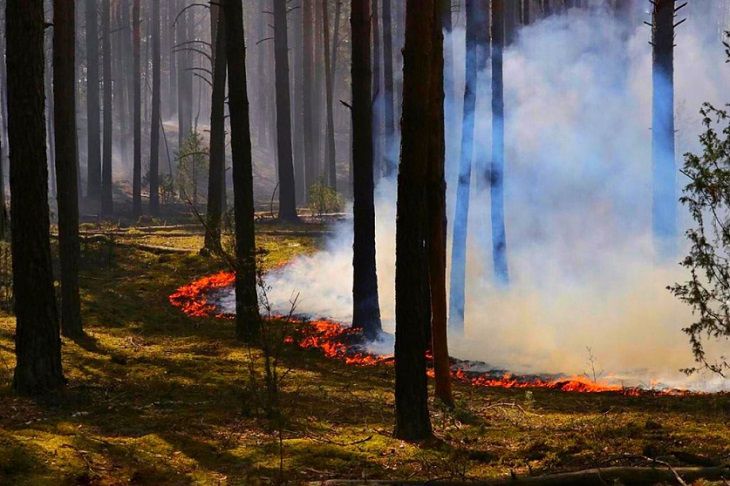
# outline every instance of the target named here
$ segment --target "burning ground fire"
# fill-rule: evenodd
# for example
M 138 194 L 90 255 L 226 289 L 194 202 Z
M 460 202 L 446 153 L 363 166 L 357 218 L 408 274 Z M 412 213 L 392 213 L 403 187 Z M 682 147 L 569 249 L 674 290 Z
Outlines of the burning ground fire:
M 502 371 L 474 371 L 474 363 L 451 358 L 451 374 L 453 379 L 477 387 L 518 388 L 538 388 L 580 393 L 617 393 L 629 396 L 656 395 L 686 395 L 696 393 L 685 390 L 673 389 L 653 390 L 636 387 L 630 387 L 593 381 L 584 376 L 560 376 L 516 375 Z M 393 363 L 393 355 L 377 355 L 368 351 L 360 344 L 361 338 L 359 331 L 329 320 L 310 320 L 294 318 L 300 331 L 296 337 L 290 336 L 285 339 L 288 344 L 295 344 L 304 349 L 318 349 L 328 358 L 341 361 L 348 365 L 363 366 L 389 365 Z M 235 281 L 235 275 L 230 272 L 219 272 L 199 279 L 178 289 L 169 298 L 170 303 L 184 312 L 188 316 L 197 318 L 204 317 L 231 318 L 229 314 L 221 313 L 215 301 L 215 294 L 233 285 Z M 433 378 L 433 369 L 429 368 L 428 375 Z

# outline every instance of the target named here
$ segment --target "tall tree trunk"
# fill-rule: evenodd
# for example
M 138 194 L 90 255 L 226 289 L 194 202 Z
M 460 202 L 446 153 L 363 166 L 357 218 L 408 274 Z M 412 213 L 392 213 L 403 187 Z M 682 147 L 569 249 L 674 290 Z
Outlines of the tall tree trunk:
M 98 19 L 98 0 L 86 0 L 86 30 L 87 84 L 87 119 L 88 123 L 87 132 L 87 197 L 92 203 L 99 204 L 101 191 L 101 141 L 99 75 Z
M 383 103 L 383 110 L 385 128 L 384 137 L 383 153 L 385 160 L 386 171 L 392 175 L 397 173 L 397 155 L 398 150 L 396 137 L 395 112 L 394 76 L 393 55 L 393 35 L 392 12 L 391 0 L 383 0 L 382 7 L 383 66 L 384 70 Z
M 133 74 L 134 78 L 133 83 L 133 136 L 134 140 L 133 157 L 133 215 L 134 219 L 138 219 L 142 213 L 141 190 L 141 135 L 141 50 L 141 39 L 140 26 L 141 22 L 140 13 L 140 0 L 133 0 L 132 20 L 133 24 Z
M 466 0 L 466 42 L 465 79 L 460 156 L 456 194 L 455 213 L 453 225 L 452 258 L 450 281 L 450 327 L 454 332 L 463 333 L 464 329 L 465 295 L 466 264 L 468 231 L 468 223 L 474 150 L 473 146 L 476 112 L 476 100 L 479 72 L 485 68 L 489 49 L 489 0 Z
M 675 0 L 658 0 L 653 3 L 652 22 L 653 70 L 652 156 L 653 174 L 653 231 L 660 253 L 672 254 L 673 241 L 677 236 L 676 213 L 677 198 L 676 189 L 675 142 L 674 104 L 674 72 Z
M 325 72 L 326 122 L 326 126 L 325 165 L 327 173 L 327 183 L 329 187 L 336 190 L 337 186 L 336 161 L 334 129 L 334 110 L 333 106 L 334 88 L 334 65 L 333 61 L 336 49 L 334 43 L 330 49 L 329 21 L 328 10 L 328 0 L 322 0 L 321 7 L 324 26 Z M 340 7 L 340 1 L 336 0 L 338 10 Z M 334 33 L 332 37 L 337 37 Z
M 186 138 L 189 134 L 191 127 L 187 125 L 188 113 L 191 107 L 187 103 L 187 78 L 189 66 L 188 64 L 189 54 L 187 50 L 188 46 L 184 43 L 188 41 L 186 25 L 189 11 L 181 12 L 185 5 L 184 0 L 177 1 L 178 10 L 176 17 L 176 40 L 175 51 L 177 54 L 177 101 L 178 126 L 178 151 L 180 151 Z
M 504 139 L 504 124 L 503 65 L 504 33 L 504 0 L 492 0 L 492 160 L 490 174 L 491 204 L 492 251 L 495 281 L 500 285 L 507 285 L 509 281 L 507 258 L 506 235 L 504 216 L 504 181 L 503 183 L 505 154 Z
M 446 236 L 447 229 L 446 204 L 445 155 L 444 66 L 442 18 L 443 14 L 439 0 L 434 0 L 434 16 L 432 32 L 432 48 L 430 91 L 429 101 L 431 105 L 430 119 L 431 131 L 428 165 L 428 217 L 430 232 L 428 243 L 429 261 L 429 277 L 431 304 L 431 331 L 432 349 L 435 377 L 435 394 L 444 404 L 453 405 L 451 387 L 447 329 L 446 266 L 446 253 L 447 249 Z
M 316 109 L 315 101 L 316 97 L 314 77 L 314 39 L 313 24 L 314 20 L 315 0 L 303 0 L 303 23 L 302 27 L 303 35 L 303 87 L 304 139 L 305 181 L 305 193 L 308 199 L 308 191 L 317 181 L 318 177 L 315 150 L 315 140 L 316 134 L 314 113 Z
M 50 175 L 49 180 L 49 186 L 50 196 L 55 199 L 57 196 L 56 188 L 55 159 L 56 148 L 55 150 L 55 138 L 53 119 L 54 121 L 54 103 L 53 80 L 53 67 L 52 56 L 47 56 L 44 74 L 44 84 L 46 104 L 46 131 L 47 135 L 46 142 L 47 158 Z M 53 41 L 52 36 L 48 35 L 46 41 L 45 52 L 52 52 L 53 46 Z
M 384 109 L 383 94 L 381 87 L 382 71 L 383 59 L 381 47 L 380 22 L 380 17 L 378 9 L 378 0 L 371 0 L 372 10 L 371 18 L 373 35 L 372 50 L 373 65 L 372 66 L 372 96 L 374 96 L 372 102 L 374 106 L 373 115 L 374 159 L 375 158 L 374 170 L 378 179 L 384 175 L 391 178 L 394 174 L 393 167 L 388 166 L 384 156 L 383 147 L 383 113 Z
M 160 0 L 152 0 L 152 24 L 151 28 L 152 34 L 152 76 L 153 80 L 152 91 L 152 111 L 150 123 L 150 155 L 149 178 L 150 206 L 150 212 L 153 216 L 159 214 L 159 158 L 160 136 L 161 114 L 161 74 L 160 61 L 161 57 L 160 50 Z
M 104 109 L 103 116 L 103 133 L 102 176 L 101 199 L 101 215 L 110 216 L 113 212 L 112 161 L 112 119 L 113 110 L 112 105 L 112 88 L 113 84 L 111 70 L 111 6 L 109 1 L 104 1 L 102 10 L 103 34 L 102 44 L 103 56 L 103 79 L 104 83 L 103 94 Z
M 225 21 L 218 6 L 212 6 L 213 11 L 218 18 L 215 33 L 215 44 L 213 60 L 213 88 L 211 97 L 210 148 L 206 234 L 205 239 L 205 247 L 213 252 L 221 249 L 221 230 L 222 198 L 223 185 L 225 174 L 225 96 L 226 74 L 226 44 Z
M 229 77 L 228 82 L 231 131 L 231 143 L 233 166 L 236 255 L 236 332 L 239 339 L 250 341 L 258 336 L 260 328 L 260 318 L 257 298 L 256 277 L 256 264 L 252 162 L 248 97 L 246 75 L 243 16 L 241 2 L 237 0 L 224 0 L 226 43 Z M 284 7 L 286 0 L 281 0 Z
M 166 12 L 167 16 L 167 20 L 165 24 L 165 30 L 167 31 L 169 40 L 168 48 L 169 62 L 169 88 L 168 95 L 169 97 L 167 105 L 170 110 L 170 117 L 176 116 L 178 109 L 177 103 L 178 95 L 178 63 L 177 61 L 178 55 L 175 51 L 175 47 L 179 41 L 177 37 L 177 28 L 173 23 L 177 15 L 179 2 L 175 0 L 168 0 Z
M 406 41 L 404 51 L 404 76 L 401 161 L 398 182 L 396 245 L 396 326 L 395 349 L 395 437 L 408 440 L 423 440 L 432 436 L 427 400 L 427 386 L 425 353 L 428 347 L 428 331 L 430 327 L 430 298 L 427 245 L 428 236 L 427 191 L 429 144 L 424 142 L 432 136 L 430 117 L 431 105 L 427 102 L 432 94 L 430 85 L 434 12 L 434 0 L 407 0 L 406 29 Z
M 53 9 L 53 56 L 54 74 L 53 85 L 55 102 L 54 115 L 56 142 L 56 164 L 60 259 L 61 263 L 61 324 L 63 335 L 77 337 L 83 333 L 80 306 L 78 273 L 80 257 L 77 158 L 75 46 L 75 0 L 54 0 Z
M 45 147 L 46 135 L 44 115 L 44 8 L 42 0 L 7 0 L 5 12 L 6 31 L 6 48 L 10 159 L 10 168 L 13 282 L 15 301 L 16 327 L 15 341 L 16 359 L 13 387 L 18 393 L 39 395 L 64 386 L 61 358 L 61 343 L 53 283 L 49 228 L 50 224 L 48 201 L 48 171 Z
M 287 0 L 274 0 L 274 33 L 275 55 L 277 150 L 279 183 L 279 219 L 286 221 L 297 221 L 295 186 L 292 152 L 291 117 L 291 107 L 289 81 L 288 41 L 287 24 Z M 229 83 L 229 93 L 231 88 Z
M 377 338 L 382 329 L 380 315 L 376 262 L 373 155 L 372 110 L 370 40 L 370 0 L 351 0 L 352 90 L 353 170 L 354 174 L 353 195 L 354 233 L 353 256 L 353 328 L 360 329 L 369 341 Z

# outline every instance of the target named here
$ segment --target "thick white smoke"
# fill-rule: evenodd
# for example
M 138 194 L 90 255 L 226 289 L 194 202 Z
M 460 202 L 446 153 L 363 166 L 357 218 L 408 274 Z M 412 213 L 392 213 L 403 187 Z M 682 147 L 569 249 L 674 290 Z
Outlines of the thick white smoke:
M 515 44 L 505 52 L 506 160 L 506 217 L 511 286 L 501 291 L 492 285 L 488 191 L 472 192 L 467 273 L 465 337 L 451 337 L 451 353 L 461 358 L 482 360 L 495 367 L 518 372 L 579 374 L 588 371 L 589 347 L 605 380 L 648 385 L 657 379 L 661 384 L 713 390 L 730 388 L 730 383 L 713 376 L 686 377 L 677 370 L 694 364 L 687 339 L 680 329 L 693 321 L 689 309 L 670 295 L 665 286 L 687 278 L 675 261 L 657 263 L 651 236 L 651 66 L 650 29 L 644 25 L 633 30 L 608 11 L 571 11 L 522 29 Z M 730 101 L 730 73 L 718 35 L 706 35 L 716 19 L 693 17 L 678 29 L 676 44 L 676 109 L 678 154 L 697 149 L 697 136 L 702 129 L 698 110 L 705 100 L 718 104 Z M 324 251 L 301 259 L 271 276 L 272 300 L 285 307 L 293 292 L 300 293 L 299 312 L 348 322 L 351 316 L 351 223 L 343 223 Z M 385 180 L 377 190 L 377 244 L 381 307 L 386 331 L 394 330 L 395 183 Z M 490 159 L 490 72 L 481 73 L 477 125 L 475 164 Z M 459 142 L 458 133 L 450 133 L 449 187 L 454 189 Z M 455 69 L 463 70 L 464 32 L 454 31 Z M 455 98 L 446 104 L 461 117 L 461 101 Z M 728 350 L 727 340 L 713 348 Z M 682 209 L 682 227 L 689 223 Z

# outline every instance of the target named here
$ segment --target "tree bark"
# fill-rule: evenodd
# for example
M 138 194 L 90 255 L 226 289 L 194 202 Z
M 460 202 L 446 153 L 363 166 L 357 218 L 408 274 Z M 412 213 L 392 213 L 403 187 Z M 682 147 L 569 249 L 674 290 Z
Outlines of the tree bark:
M 75 337 L 83 334 L 81 317 L 78 276 L 80 259 L 77 157 L 75 47 L 75 0 L 54 0 L 53 7 L 53 72 L 54 76 L 53 84 L 55 103 L 54 112 L 57 190 L 61 271 L 61 327 L 64 336 Z
M 376 262 L 373 155 L 372 110 L 370 40 L 370 0 L 351 0 L 352 62 L 351 66 L 352 92 L 353 168 L 354 174 L 353 195 L 354 233 L 353 256 L 353 328 L 361 329 L 367 340 L 375 340 L 382 329 L 380 315 Z
M 427 386 L 425 353 L 428 347 L 427 332 L 430 325 L 430 306 L 428 260 L 426 242 L 428 237 L 427 210 L 427 191 L 429 144 L 424 142 L 432 135 L 430 119 L 431 105 L 427 102 L 432 94 L 430 84 L 434 14 L 434 0 L 407 0 L 406 39 L 404 51 L 404 76 L 401 161 L 398 182 L 396 242 L 396 274 L 395 407 L 396 416 L 395 437 L 407 440 L 424 440 L 432 436 L 427 400 Z
M 373 145 L 375 162 L 374 167 L 376 176 L 379 179 L 384 175 L 391 178 L 395 173 L 392 167 L 388 166 L 384 156 L 383 147 L 383 111 L 384 106 L 381 85 L 383 60 L 381 47 L 380 18 L 378 6 L 378 0 L 371 0 L 372 10 L 371 18 L 373 35 L 372 48 L 372 94 L 373 98 L 372 103 L 374 107 L 373 114 L 373 133 L 374 141 Z
M 279 184 L 279 219 L 285 221 L 297 221 L 295 186 L 292 151 L 291 106 L 289 80 L 288 42 L 287 23 L 287 0 L 274 0 L 274 27 L 275 63 L 277 149 Z
M 111 54 L 111 2 L 104 0 L 102 9 L 103 35 L 102 43 L 103 57 L 103 101 L 104 105 L 103 120 L 103 138 L 101 204 L 101 213 L 105 216 L 111 216 L 113 212 L 112 162 L 112 135 L 112 116 L 113 112 L 112 101 L 112 83 Z
M 335 190 L 337 189 L 336 158 L 336 154 L 334 132 L 334 110 L 333 106 L 334 88 L 334 64 L 333 60 L 336 52 L 334 41 L 331 49 L 330 46 L 328 0 L 322 0 L 321 4 L 324 27 L 323 33 L 324 37 L 325 61 L 325 96 L 326 100 L 325 161 L 325 165 L 327 173 L 327 183 L 329 187 Z M 339 0 L 336 0 L 337 9 L 340 8 Z M 337 27 L 333 31 L 333 38 L 336 38 L 335 31 Z
M 98 19 L 97 0 L 86 0 L 86 35 L 87 79 L 87 119 L 88 123 L 87 132 L 87 197 L 91 203 L 99 204 L 101 191 L 101 147 L 100 143 L 101 137 L 100 115 L 99 72 Z
M 161 58 L 160 51 L 160 0 L 151 0 L 152 4 L 152 76 L 153 80 L 152 91 L 152 112 L 150 122 L 150 154 L 149 177 L 150 211 L 151 215 L 158 215 L 160 206 L 159 199 L 159 158 L 160 136 L 161 112 L 161 73 L 160 62 Z
M 393 174 L 397 173 L 397 162 L 398 152 L 395 121 L 395 104 L 394 81 L 393 50 L 393 35 L 392 12 L 391 0 L 383 0 L 382 7 L 383 67 L 384 80 L 383 91 L 383 106 L 384 126 L 383 153 L 387 173 Z
M 6 55 L 8 82 L 8 119 L 9 124 L 13 286 L 15 299 L 16 331 L 15 341 L 16 361 L 13 384 L 14 389 L 21 394 L 42 394 L 64 386 L 61 358 L 61 345 L 53 283 L 49 228 L 50 224 L 48 201 L 48 172 L 45 146 L 46 134 L 44 115 L 44 8 L 42 0 L 7 0 L 5 12 L 6 32 Z
M 304 150 L 305 194 L 308 200 L 309 190 L 317 181 L 317 163 L 315 153 L 315 143 L 314 139 L 316 135 L 314 113 L 316 109 L 314 101 L 315 97 L 314 66 L 314 34 L 313 30 L 314 16 L 314 0 L 303 0 L 303 23 L 302 27 L 303 37 L 303 95 L 302 99 L 304 119 Z
M 260 320 L 257 296 L 256 279 L 256 265 L 252 161 L 249 114 L 246 73 L 243 16 L 240 0 L 224 0 L 226 43 L 229 77 L 228 81 L 233 169 L 236 253 L 236 332 L 239 339 L 250 342 L 256 338 L 260 331 Z M 285 0 L 274 0 L 283 4 L 278 7 L 285 8 Z
M 136 221 L 142 214 L 141 188 L 141 135 L 141 58 L 140 51 L 141 43 L 140 26 L 141 22 L 140 13 L 140 0 L 133 0 L 132 18 L 133 28 L 133 119 L 133 137 L 134 141 L 133 154 L 133 217 Z
M 498 285 L 508 285 L 509 277 L 507 259 L 506 234 L 504 218 L 504 185 L 503 181 L 505 153 L 504 140 L 504 106 L 503 81 L 504 16 L 504 0 L 492 0 L 492 160 L 490 174 L 491 203 L 492 253 L 495 279 Z

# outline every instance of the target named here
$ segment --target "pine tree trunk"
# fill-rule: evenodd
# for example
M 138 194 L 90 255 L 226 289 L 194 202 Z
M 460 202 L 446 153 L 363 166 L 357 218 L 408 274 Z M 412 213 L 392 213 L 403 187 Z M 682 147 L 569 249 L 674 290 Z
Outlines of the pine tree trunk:
M 98 18 L 98 0 L 86 0 L 86 30 L 87 84 L 87 119 L 88 123 L 87 132 L 87 197 L 93 204 L 99 204 L 101 191 L 101 141 L 99 75 Z
M 353 328 L 361 329 L 367 340 L 374 340 L 382 330 L 380 316 L 376 261 L 373 150 L 370 39 L 370 0 L 353 0 L 351 4 L 352 60 L 352 92 L 353 170 L 354 174 L 353 195 L 354 233 L 353 256 Z
M 384 155 L 383 148 L 383 91 L 381 86 L 382 72 L 381 68 L 383 63 L 381 47 L 380 20 L 378 5 L 378 0 L 371 0 L 372 12 L 371 18 L 373 35 L 372 36 L 372 71 L 373 121 L 374 144 L 373 145 L 375 162 L 374 167 L 376 177 L 380 178 L 384 175 L 390 177 L 394 175 L 393 167 L 387 165 Z
M 152 4 L 152 24 L 151 28 L 152 32 L 152 76 L 153 80 L 152 91 L 152 112 L 150 122 L 150 156 L 149 177 L 150 211 L 151 215 L 158 215 L 160 206 L 159 197 L 159 159 L 160 137 L 161 111 L 161 73 L 160 62 L 161 58 L 160 51 L 160 0 L 151 0 Z
M 504 136 L 503 58 L 504 40 L 504 0 L 492 0 L 492 159 L 490 175 L 491 202 L 492 250 L 495 280 L 500 285 L 507 285 L 509 281 L 504 214 L 504 161 L 505 157 Z
M 217 11 L 218 22 L 215 31 L 215 44 L 213 62 L 213 88 L 211 97 L 210 148 L 207 213 L 207 228 L 205 240 L 205 247 L 213 252 L 221 249 L 221 224 L 223 183 L 225 174 L 225 104 L 226 66 L 226 45 L 225 22 L 218 7 L 210 6 Z
M 407 0 L 406 29 L 406 41 L 404 51 L 404 76 L 401 161 L 398 182 L 396 245 L 396 274 L 395 407 L 396 416 L 395 437 L 407 440 L 423 440 L 431 437 L 432 433 L 427 401 L 426 352 L 428 345 L 427 335 L 430 324 L 430 298 L 427 245 L 428 235 L 427 192 L 429 144 L 424 142 L 432 136 L 430 117 L 431 107 L 428 101 L 432 94 L 430 85 L 434 15 L 434 0 Z
M 60 259 L 61 263 L 61 323 L 62 331 L 65 336 L 76 337 L 83 334 L 80 310 L 79 281 L 78 277 L 80 256 L 78 195 L 77 158 L 75 46 L 75 0 L 54 0 L 53 9 L 53 55 L 54 75 L 53 84 L 55 104 L 54 109 L 54 119 L 56 142 L 56 164 Z
M 175 52 L 175 48 L 178 41 L 177 34 L 177 29 L 173 24 L 178 12 L 178 1 L 174 0 L 168 0 L 166 12 L 167 14 L 167 20 L 165 24 L 165 29 L 168 33 L 169 43 L 168 48 L 170 68 L 169 69 L 169 90 L 168 95 L 169 97 L 167 105 L 170 110 L 170 116 L 171 118 L 177 114 L 178 110 L 178 106 L 177 102 L 178 98 L 178 56 L 180 55 Z
M 314 60 L 314 34 L 313 30 L 314 14 L 314 0 L 303 0 L 303 23 L 302 27 L 303 35 L 303 88 L 304 140 L 305 188 L 305 194 L 308 201 L 309 189 L 316 183 L 318 178 L 314 139 L 316 135 L 314 114 L 316 109 L 315 103 Z
M 103 36 L 102 40 L 103 60 L 103 101 L 104 105 L 103 120 L 102 182 L 101 193 L 101 213 L 105 216 L 111 216 L 113 212 L 112 161 L 112 136 L 113 106 L 112 91 L 113 83 L 112 79 L 111 58 L 112 47 L 111 38 L 111 6 L 109 1 L 104 1 L 102 13 Z
M 326 141 L 325 148 L 325 164 L 327 175 L 327 183 L 329 187 L 336 190 L 337 185 L 335 143 L 334 134 L 333 94 L 333 58 L 335 50 L 330 48 L 330 44 L 328 6 L 328 0 L 322 0 L 321 4 L 324 27 L 325 71 L 326 124 L 325 137 Z
M 135 220 L 139 218 L 142 212 L 141 191 L 141 135 L 141 58 L 140 5 L 140 0 L 133 0 L 132 20 L 133 26 L 133 74 L 134 78 L 133 83 L 133 135 L 134 142 L 133 155 L 133 217 Z
M 239 339 L 250 342 L 258 336 L 260 329 L 260 320 L 257 297 L 256 278 L 256 264 L 252 162 L 248 97 L 246 75 L 243 16 L 240 0 L 224 0 L 226 43 L 229 77 L 228 82 L 231 131 L 231 145 L 233 166 L 236 255 L 236 332 Z M 285 0 L 280 1 L 285 9 Z
M 44 8 L 42 0 L 7 0 L 5 14 L 7 43 L 6 48 L 10 158 L 10 168 L 13 282 L 15 300 L 16 330 L 15 342 L 16 360 L 13 388 L 21 394 L 42 394 L 64 386 L 61 358 L 61 345 L 53 283 L 49 228 L 50 224 L 48 201 L 48 172 L 45 146 L 46 134 L 44 115 Z
M 384 79 L 383 94 L 384 121 L 385 129 L 383 141 L 383 153 L 387 172 L 394 174 L 397 172 L 397 162 L 398 152 L 395 119 L 394 67 L 393 64 L 393 33 L 391 0 L 383 0 L 382 7 L 382 23 Z
M 287 0 L 274 0 L 274 23 L 276 106 L 277 149 L 279 184 L 279 219 L 285 221 L 297 221 L 295 186 L 292 153 L 291 109 L 289 77 L 287 18 Z

